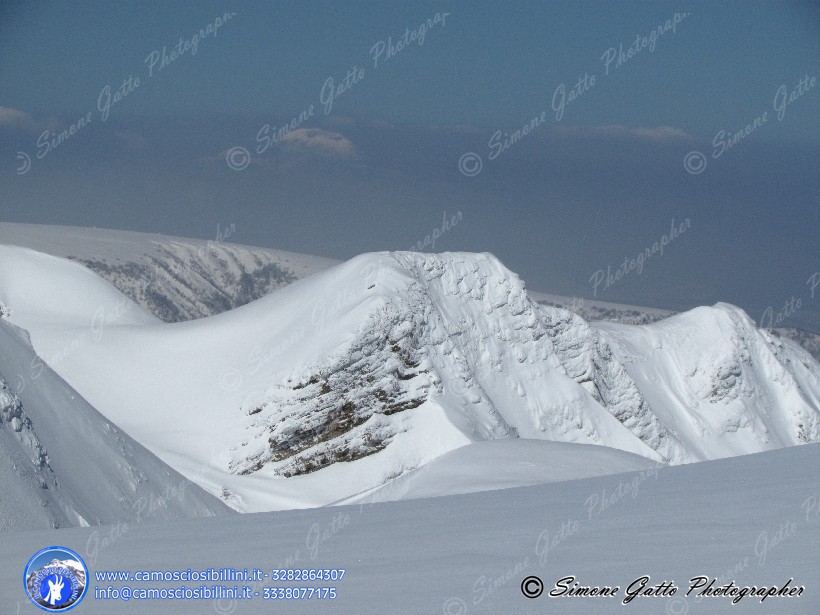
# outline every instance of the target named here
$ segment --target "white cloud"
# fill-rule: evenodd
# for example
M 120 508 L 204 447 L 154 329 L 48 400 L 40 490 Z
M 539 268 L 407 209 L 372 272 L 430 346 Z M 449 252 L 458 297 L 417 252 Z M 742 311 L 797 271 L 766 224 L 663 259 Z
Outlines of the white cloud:
M 32 117 L 27 113 L 13 108 L 0 106 L 0 126 L 6 126 L 14 128 L 21 128 L 27 130 L 36 129 L 36 123 Z
M 11 129 L 28 131 L 29 132 L 40 133 L 46 130 L 54 130 L 58 123 L 57 119 L 53 117 L 48 118 L 44 120 L 35 120 L 29 113 L 13 108 L 0 106 L 0 128 L 6 127 Z
M 283 136 L 278 145 L 283 145 L 300 152 L 307 153 L 317 153 L 342 158 L 357 158 L 357 153 L 354 144 L 348 139 L 339 133 L 315 128 L 302 128 L 289 132 Z

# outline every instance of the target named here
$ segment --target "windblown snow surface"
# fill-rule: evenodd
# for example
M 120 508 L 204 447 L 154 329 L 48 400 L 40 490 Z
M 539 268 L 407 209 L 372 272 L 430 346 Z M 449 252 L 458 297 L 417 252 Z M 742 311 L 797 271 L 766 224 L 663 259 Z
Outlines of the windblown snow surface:
M 247 305 L 211 318 L 164 325 L 88 270 L 68 261 L 17 247 L 0 247 L 0 297 L 12 322 L 29 331 L 36 353 L 99 411 L 175 469 L 239 511 L 249 512 L 324 505 L 368 493 L 462 446 L 494 440 L 538 440 L 606 446 L 659 463 L 680 464 L 772 449 L 820 440 L 818 363 L 798 346 L 760 331 L 740 309 L 722 303 L 643 326 L 591 324 L 566 310 L 539 305 L 529 299 L 521 281 L 490 254 L 370 253 L 293 283 Z
M 0 613 L 39 613 L 24 597 L 20 573 L 27 559 L 40 547 L 56 542 L 84 555 L 98 532 L 109 539 L 90 568 L 92 587 L 76 613 L 205 614 L 315 613 L 341 615 L 539 615 L 546 613 L 589 615 L 635 614 L 642 615 L 720 615 L 725 614 L 814 615 L 820 604 L 820 477 L 820 445 L 813 444 L 729 459 L 618 475 L 471 494 L 368 505 L 287 511 L 133 526 L 123 533 L 114 528 L 24 532 L 4 536 L 0 553 Z M 337 587 L 337 600 L 263 601 L 263 587 L 277 586 L 269 580 L 246 584 L 261 595 L 250 600 L 188 601 L 132 600 L 128 602 L 94 600 L 94 587 L 173 588 L 183 584 L 96 581 L 96 573 L 104 571 L 173 570 L 202 569 L 210 566 L 243 568 L 345 568 L 343 580 L 320 585 Z M 686 597 L 690 578 L 701 575 L 716 579 L 715 587 L 733 582 L 737 586 L 805 586 L 802 596 L 790 598 L 744 598 L 734 606 L 731 597 L 698 598 L 695 592 Z M 620 586 L 615 597 L 547 597 L 554 583 L 571 574 L 584 586 Z M 648 574 L 648 586 L 671 581 L 678 589 L 673 596 L 641 597 L 621 606 L 628 583 Z M 532 600 L 521 595 L 521 582 L 528 575 L 537 575 L 544 581 L 545 593 Z

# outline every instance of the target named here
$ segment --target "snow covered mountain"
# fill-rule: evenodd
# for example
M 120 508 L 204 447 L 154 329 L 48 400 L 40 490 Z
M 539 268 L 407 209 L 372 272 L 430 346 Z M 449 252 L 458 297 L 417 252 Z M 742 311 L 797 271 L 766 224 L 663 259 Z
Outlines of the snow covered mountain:
M 78 261 L 105 279 L 138 304 L 168 323 L 210 316 L 243 305 L 295 280 L 337 264 L 335 260 L 258 247 L 237 245 L 227 242 L 238 233 L 234 225 L 216 229 L 213 239 L 208 241 L 153 234 L 90 228 L 0 223 L 0 244 L 15 245 Z
M 820 440 L 818 363 L 799 347 L 758 330 L 741 310 L 722 303 L 643 326 L 591 324 L 567 310 L 540 305 L 530 300 L 521 281 L 490 254 L 371 253 L 290 284 L 250 304 L 210 318 L 164 325 L 80 265 L 20 248 L 0 247 L 0 301 L 11 310 L 10 320 L 29 331 L 37 353 L 97 409 L 174 468 L 239 510 L 254 511 L 327 504 L 373 490 L 455 449 L 478 441 L 524 439 L 603 445 L 659 462 L 675 464 L 754 452 Z

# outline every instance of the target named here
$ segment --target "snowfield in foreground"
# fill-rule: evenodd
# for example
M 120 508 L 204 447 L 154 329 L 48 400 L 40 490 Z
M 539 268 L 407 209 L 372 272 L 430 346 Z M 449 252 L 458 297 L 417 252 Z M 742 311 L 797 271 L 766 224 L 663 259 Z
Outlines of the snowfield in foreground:
M 820 440 L 820 368 L 810 354 L 759 329 L 739 308 L 726 304 L 704 307 L 648 325 L 590 324 L 571 312 L 531 302 L 520 279 L 491 255 L 461 253 L 434 255 L 401 252 L 364 255 L 291 284 L 249 304 L 213 317 L 173 324 L 162 323 L 93 273 L 76 263 L 23 248 L 0 246 L 0 302 L 8 307 L 10 321 L 28 331 L 38 356 L 97 410 L 166 463 L 236 510 L 251 512 L 324 505 L 380 491 L 380 498 L 412 492 L 423 473 L 410 474 L 449 452 L 470 444 L 498 440 L 533 440 L 600 445 L 643 457 L 651 462 L 678 464 L 774 449 Z M 32 372 L 5 374 L 8 382 L 31 382 Z
M 108 570 L 177 570 L 230 567 L 346 568 L 344 580 L 321 585 L 338 587 L 336 601 L 263 602 L 262 591 L 275 583 L 248 583 L 261 596 L 249 601 L 95 601 L 94 586 L 121 588 L 126 583 L 94 582 L 78 613 L 197 614 L 319 613 L 323 614 L 532 615 L 547 613 L 602 615 L 615 613 L 716 615 L 725 614 L 809 615 L 820 607 L 820 445 L 812 444 L 753 455 L 634 473 L 480 493 L 368 505 L 277 512 L 113 528 L 85 528 L 5 534 L 0 555 L 0 613 L 39 613 L 23 596 L 21 573 L 27 559 L 38 549 L 57 542 L 87 557 L 89 546 L 100 545 L 89 575 Z M 741 586 L 804 586 L 800 598 L 744 598 L 735 606 L 727 596 L 698 599 L 695 593 L 685 596 L 691 578 L 700 575 L 716 579 L 715 587 L 732 582 Z M 584 586 L 620 586 L 616 597 L 547 597 L 554 583 L 571 574 Z M 620 604 L 629 583 L 648 574 L 648 587 L 671 581 L 678 589 L 673 596 L 638 597 L 625 607 Z M 540 598 L 526 599 L 519 589 L 523 578 L 537 574 L 546 586 Z M 176 587 L 181 583 L 129 583 L 133 588 Z

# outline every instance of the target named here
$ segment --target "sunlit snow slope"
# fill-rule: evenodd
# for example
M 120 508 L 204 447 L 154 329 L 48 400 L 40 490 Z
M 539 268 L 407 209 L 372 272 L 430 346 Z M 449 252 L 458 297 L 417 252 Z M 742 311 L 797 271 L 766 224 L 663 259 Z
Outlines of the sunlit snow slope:
M 648 326 L 593 326 L 567 310 L 538 305 L 529 299 L 520 280 L 490 254 L 370 253 L 286 286 L 257 301 L 215 317 L 170 325 L 161 324 L 78 264 L 4 246 L 0 250 L 0 301 L 11 310 L 11 321 L 30 331 L 36 351 L 95 407 L 179 471 L 242 511 L 327 504 L 376 488 L 455 449 L 474 442 L 519 438 L 609 446 L 659 462 L 683 463 L 815 441 L 818 435 L 818 365 L 807 353 L 758 331 L 738 309 L 720 304 Z M 51 288 L 63 284 L 58 297 Z

